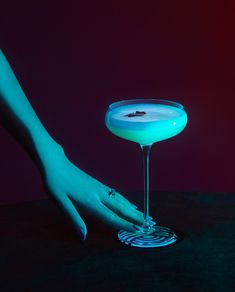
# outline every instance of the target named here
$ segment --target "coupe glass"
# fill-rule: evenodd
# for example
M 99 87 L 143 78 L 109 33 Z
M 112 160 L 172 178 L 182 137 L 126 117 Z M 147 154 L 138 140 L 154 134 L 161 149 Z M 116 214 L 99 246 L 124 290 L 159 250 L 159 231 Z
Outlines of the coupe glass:
M 155 143 L 172 137 L 180 133 L 185 127 L 187 123 L 187 115 L 182 105 L 173 101 L 157 99 L 134 99 L 130 100 L 125 100 L 112 103 L 108 108 L 105 118 L 105 122 L 108 129 L 117 136 L 137 143 L 141 146 L 143 154 L 144 178 L 144 222 L 140 231 L 132 232 L 123 230 L 119 231 L 118 236 L 119 240 L 124 243 L 131 246 L 147 248 L 160 247 L 175 243 L 178 239 L 177 234 L 171 229 L 167 227 L 156 226 L 152 225 L 149 216 L 149 157 L 151 146 Z

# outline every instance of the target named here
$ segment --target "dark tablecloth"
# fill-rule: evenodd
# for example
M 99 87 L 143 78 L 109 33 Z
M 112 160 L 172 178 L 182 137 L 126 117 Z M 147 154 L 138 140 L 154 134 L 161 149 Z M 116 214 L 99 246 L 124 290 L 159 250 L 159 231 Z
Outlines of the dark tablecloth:
M 151 215 L 157 220 L 159 224 L 171 227 L 183 234 L 183 239 L 178 244 L 162 248 L 144 249 L 129 247 L 120 243 L 117 238 L 116 232 L 90 217 L 85 218 L 88 228 L 87 240 L 83 243 L 73 232 L 73 230 L 64 215 L 50 200 L 43 200 L 17 204 L 0 206 L 0 291 L 198 291 L 235 291 L 235 194 L 181 193 L 151 193 Z M 141 194 L 130 194 L 129 198 L 134 198 L 135 203 L 142 205 Z

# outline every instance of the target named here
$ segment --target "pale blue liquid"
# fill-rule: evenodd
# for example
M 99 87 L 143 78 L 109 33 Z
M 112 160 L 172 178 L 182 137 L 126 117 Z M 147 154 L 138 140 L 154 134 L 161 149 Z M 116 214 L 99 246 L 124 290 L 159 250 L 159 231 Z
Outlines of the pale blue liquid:
M 106 125 L 109 130 L 114 134 L 122 138 L 138 143 L 142 145 L 150 145 L 156 142 L 164 140 L 174 136 L 180 133 L 185 127 L 187 123 L 187 117 L 186 112 L 182 109 L 173 106 L 161 104 L 131 104 L 127 105 L 122 105 L 107 112 L 106 117 Z M 137 111 L 147 113 L 141 116 L 128 117 L 127 115 Z

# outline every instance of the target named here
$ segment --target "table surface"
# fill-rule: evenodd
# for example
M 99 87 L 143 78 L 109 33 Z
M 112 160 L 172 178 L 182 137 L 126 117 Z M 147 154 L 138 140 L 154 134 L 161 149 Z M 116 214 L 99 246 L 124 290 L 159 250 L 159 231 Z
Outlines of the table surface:
M 198 291 L 235 291 L 235 194 L 213 193 L 153 193 L 151 195 L 151 215 L 156 218 L 159 224 L 171 227 L 183 234 L 183 240 L 177 244 L 162 248 L 143 249 L 125 246 L 118 241 L 116 232 L 88 215 L 84 218 L 88 227 L 87 241 L 83 242 L 73 233 L 73 230 L 64 215 L 50 200 L 44 200 L 0 206 L 0 244 L 1 248 L 0 265 L 0 291 Z M 142 200 L 141 194 L 128 194 L 138 205 Z

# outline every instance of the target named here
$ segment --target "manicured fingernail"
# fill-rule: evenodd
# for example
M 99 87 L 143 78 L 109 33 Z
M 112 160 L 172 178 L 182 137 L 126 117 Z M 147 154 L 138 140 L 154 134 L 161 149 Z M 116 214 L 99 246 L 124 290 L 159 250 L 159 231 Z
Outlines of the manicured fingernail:
M 142 233 L 142 227 L 141 227 L 137 225 L 132 225 L 133 228 L 137 231 L 141 231 Z
M 86 239 L 86 232 L 82 229 L 76 229 L 78 235 L 80 236 L 83 241 Z
M 131 203 L 131 206 L 136 209 L 138 209 L 138 205 L 137 207 L 136 205 Z
M 149 220 L 149 224 L 153 225 L 151 226 L 158 224 L 156 222 L 151 220 L 150 222 Z
M 148 219 L 152 220 L 154 218 L 150 216 L 147 216 L 147 220 Z

